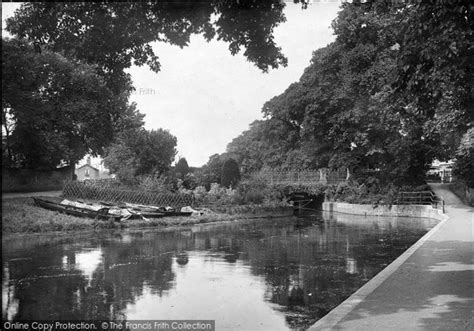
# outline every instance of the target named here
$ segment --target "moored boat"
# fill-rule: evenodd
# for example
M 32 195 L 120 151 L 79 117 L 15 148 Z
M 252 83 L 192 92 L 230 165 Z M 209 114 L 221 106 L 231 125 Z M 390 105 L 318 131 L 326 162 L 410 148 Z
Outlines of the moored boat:
M 131 219 L 145 219 L 178 216 L 190 216 L 194 213 L 189 210 L 179 210 L 169 207 L 160 207 L 144 205 L 130 204 L 129 203 L 117 205 L 110 203 L 86 203 L 82 201 L 72 201 L 65 199 L 59 203 L 38 198 L 33 198 L 36 205 L 48 209 L 75 216 L 102 219 L 112 219 L 116 221 Z
M 121 220 L 123 216 L 111 213 L 110 212 L 110 208 L 106 207 L 95 209 L 81 207 L 67 204 L 59 203 L 38 198 L 33 198 L 35 204 L 43 208 L 79 217 L 83 217 L 103 219 L 111 219 L 111 218 L 115 221 Z

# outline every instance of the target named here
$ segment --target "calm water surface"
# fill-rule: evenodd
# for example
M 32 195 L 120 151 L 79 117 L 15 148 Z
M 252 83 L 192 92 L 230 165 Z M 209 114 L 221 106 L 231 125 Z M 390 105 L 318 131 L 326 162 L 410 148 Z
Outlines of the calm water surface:
M 27 238 L 3 241 L 2 314 L 4 320 L 16 321 L 36 319 L 106 319 L 129 320 L 152 319 L 216 319 L 216 329 L 270 330 L 305 329 L 326 314 L 380 271 L 435 225 L 435 221 L 425 219 L 395 218 L 367 218 L 349 215 L 329 215 L 325 214 L 303 219 L 290 218 L 242 221 L 215 225 L 205 225 L 161 231 L 153 230 L 76 236 Z

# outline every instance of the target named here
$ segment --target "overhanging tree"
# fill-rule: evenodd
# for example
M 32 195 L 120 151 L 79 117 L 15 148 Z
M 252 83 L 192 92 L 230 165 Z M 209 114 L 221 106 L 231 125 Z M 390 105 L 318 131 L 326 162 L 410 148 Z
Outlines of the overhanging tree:
M 208 41 L 216 37 L 229 44 L 229 51 L 234 55 L 243 49 L 245 57 L 263 71 L 287 64 L 287 59 L 275 43 L 273 35 L 274 28 L 286 20 L 283 11 L 285 3 L 278 0 L 259 2 L 250 0 L 228 1 L 213 0 L 205 2 L 175 1 L 104 3 L 71 2 L 67 3 L 31 3 L 23 4 L 14 17 L 7 20 L 7 31 L 20 37 L 26 37 L 36 44 L 38 48 L 50 48 L 55 51 L 65 52 L 66 56 L 82 59 L 88 63 L 95 63 L 106 76 L 118 78 L 124 70 L 132 65 L 149 65 L 152 70 L 157 72 L 160 68 L 159 59 L 150 43 L 157 41 L 164 42 L 183 47 L 188 46 L 191 35 L 200 34 Z
M 274 41 L 273 32 L 275 27 L 286 20 L 283 11 L 285 3 L 278 0 L 259 2 L 247 0 L 231 1 L 216 0 L 207 2 L 193 2 L 185 1 L 159 2 L 89 3 L 85 2 L 55 3 L 48 2 L 23 4 L 7 22 L 6 29 L 16 37 L 30 41 L 38 53 L 52 52 L 62 54 L 65 58 L 94 66 L 96 72 L 104 81 L 107 88 L 112 94 L 110 98 L 104 95 L 110 107 L 117 110 L 116 115 L 111 114 L 113 124 L 117 129 L 126 130 L 127 126 L 122 119 L 124 114 L 130 115 L 133 123 L 141 122 L 141 118 L 134 108 L 127 106 L 128 98 L 133 89 L 130 75 L 124 71 L 133 65 L 148 65 L 155 73 L 160 70 L 159 58 L 152 46 L 153 41 L 163 42 L 183 47 L 188 46 L 191 35 L 198 34 L 203 36 L 207 41 L 216 38 L 227 43 L 232 55 L 242 51 L 245 57 L 263 71 L 286 65 L 288 61 Z M 46 140 L 38 139 L 35 146 L 45 150 L 51 147 L 39 142 Z M 74 155 L 70 162 L 80 158 L 81 152 Z M 89 151 L 100 153 L 102 146 Z M 57 152 L 64 152 L 62 147 L 57 146 Z M 294 1 L 302 3 L 302 7 L 306 7 L 306 1 Z M 108 136 L 103 143 L 108 143 L 112 138 Z M 7 155 L 11 147 L 5 149 Z
M 270 164 L 272 151 L 291 145 L 283 154 L 297 153 L 313 167 L 350 167 L 363 177 L 371 174 L 384 177 L 389 182 L 416 184 L 422 182 L 426 170 L 435 157 L 444 159 L 453 157 L 461 136 L 472 122 L 474 113 L 469 109 L 473 97 L 472 70 L 469 59 L 472 35 L 469 1 L 455 1 L 449 4 L 440 0 L 428 3 L 412 2 L 357 2 L 345 3 L 333 25 L 337 37 L 335 42 L 314 52 L 311 64 L 297 83 L 293 84 L 281 95 L 273 98 L 264 105 L 263 112 L 268 119 L 257 128 L 262 133 L 248 132 L 248 137 L 260 137 L 261 147 L 260 164 Z M 273 145 L 264 129 L 272 121 L 281 122 L 279 144 Z M 285 158 L 277 158 L 277 165 L 285 166 Z M 236 149 L 233 142 L 228 151 Z M 248 149 L 241 148 L 243 156 Z M 244 141 L 244 136 L 235 141 Z
M 115 132 L 124 128 L 141 126 L 143 116 L 137 112 L 134 105 L 123 103 L 122 107 L 117 107 L 117 100 L 105 83 L 102 77 L 97 74 L 94 67 L 49 51 L 37 53 L 29 43 L 13 39 L 2 39 L 2 103 L 4 138 L 4 167 L 53 168 L 62 163 L 73 165 L 88 153 L 94 155 L 102 154 L 103 150 L 111 141 Z

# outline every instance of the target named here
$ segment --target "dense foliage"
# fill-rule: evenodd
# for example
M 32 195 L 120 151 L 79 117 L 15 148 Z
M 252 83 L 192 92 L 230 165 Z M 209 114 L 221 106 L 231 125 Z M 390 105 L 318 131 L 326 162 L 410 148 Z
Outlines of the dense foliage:
M 62 163 L 73 164 L 84 157 L 88 153 L 95 155 L 102 153 L 105 146 L 110 143 L 115 133 L 121 130 L 141 126 L 143 116 L 139 114 L 134 105 L 128 105 L 126 101 L 118 100 L 92 66 L 67 58 L 60 54 L 48 51 L 36 53 L 33 47 L 26 42 L 13 39 L 2 39 L 2 122 L 3 126 L 2 155 L 3 165 L 9 167 L 36 168 L 54 168 Z
M 28 3 L 23 5 L 13 18 L 7 19 L 7 30 L 16 36 L 25 36 L 41 48 L 50 48 L 56 51 L 64 51 L 67 56 L 82 59 L 89 63 L 97 64 L 107 76 L 116 78 L 123 74 L 123 70 L 133 65 L 148 65 L 154 71 L 160 71 L 160 62 L 151 44 L 155 40 L 183 47 L 188 46 L 191 35 L 200 34 L 208 41 L 216 37 L 228 43 L 230 53 L 235 54 L 242 50 L 247 59 L 264 71 L 287 64 L 287 60 L 274 42 L 273 29 L 286 20 L 283 11 L 285 3 L 278 0 L 259 2 L 249 0 L 194 2 L 180 0 L 171 2 L 116 2 L 98 3 L 70 2 L 62 3 L 56 2 Z
M 111 172 L 116 174 L 119 179 L 124 182 L 133 184 L 137 181 L 139 176 L 150 175 L 154 177 L 158 177 L 169 169 L 177 153 L 176 149 L 177 141 L 176 137 L 171 134 L 167 131 L 161 129 L 148 131 L 143 128 L 138 130 L 131 130 L 122 132 L 114 142 L 107 148 L 104 162 L 105 166 L 109 168 Z
M 209 162 L 194 175 L 184 175 L 187 188 L 203 185 L 209 190 L 212 183 L 223 183 L 222 168 L 229 156 L 235 159 L 245 174 L 267 167 L 297 170 L 311 168 L 348 168 L 357 180 L 375 179 L 382 185 L 419 184 L 433 158 L 448 159 L 457 156 L 456 174 L 471 183 L 472 135 L 464 135 L 473 124 L 472 100 L 474 96 L 472 74 L 472 7 L 467 0 L 418 2 L 420 1 L 345 2 L 333 25 L 336 41 L 314 52 L 310 64 L 298 82 L 291 84 L 286 91 L 265 103 L 262 110 L 266 119 L 252 123 L 250 129 L 229 143 L 227 154 L 211 156 Z M 2 82 L 3 138 L 2 142 L 3 162 L 8 166 L 53 168 L 62 163 L 74 164 L 87 153 L 107 155 L 106 164 L 124 180 L 137 182 L 137 177 L 148 175 L 152 181 L 167 171 L 175 154 L 176 138 L 162 130 L 148 132 L 142 129 L 143 117 L 128 100 L 134 86 L 125 70 L 133 65 L 148 65 L 155 73 L 161 69 L 156 49 L 151 44 L 156 41 L 186 47 L 192 35 L 201 35 L 208 41 L 214 38 L 227 42 L 232 55 L 242 51 L 245 57 L 263 71 L 286 65 L 287 60 L 274 41 L 273 30 L 286 19 L 283 13 L 285 3 L 278 0 L 257 2 L 252 0 L 195 2 L 181 1 L 170 2 L 82 3 L 25 3 L 7 22 L 6 29 L 18 39 L 2 40 L 3 69 Z
M 428 3 L 410 1 L 406 2 L 385 2 L 345 3 L 333 25 L 336 41 L 314 52 L 311 63 L 298 82 L 290 85 L 284 93 L 269 100 L 262 110 L 267 119 L 253 123 L 248 130 L 228 144 L 228 152 L 236 155 L 245 171 L 254 171 L 266 166 L 295 169 L 328 167 L 333 168 L 349 168 L 356 177 L 376 177 L 386 183 L 417 184 L 422 182 L 425 173 L 434 158 L 448 159 L 453 157 L 462 135 L 473 122 L 473 112 L 468 110 L 474 96 L 470 57 L 472 50 L 472 19 L 469 2 L 465 1 L 450 2 L 436 1 Z
M 202 35 L 207 41 L 216 38 L 227 43 L 232 55 L 242 51 L 245 57 L 263 71 L 286 65 L 288 61 L 274 41 L 273 29 L 286 20 L 283 11 L 286 3 L 276 0 L 262 2 L 248 1 L 216 1 L 205 2 L 174 1 L 170 2 L 62 2 L 35 2 L 22 4 L 13 17 L 6 20 L 6 29 L 17 39 L 13 41 L 2 41 L 3 68 L 2 83 L 2 100 L 4 131 L 2 148 L 4 165 L 23 167 L 56 167 L 60 162 L 74 164 L 87 153 L 94 155 L 103 154 L 104 148 L 112 142 L 119 132 L 142 126 L 144 117 L 133 106 L 128 105 L 128 99 L 134 88 L 130 76 L 125 70 L 133 65 L 147 65 L 155 72 L 160 71 L 160 63 L 153 42 L 163 42 L 182 47 L 187 46 L 192 35 Z
M 196 174 L 198 185 L 203 186 L 208 190 L 210 189 L 212 183 L 221 184 L 222 168 L 223 164 L 225 160 L 225 155 L 214 154 L 210 156 L 208 162 L 196 172 Z
M 231 187 L 235 188 L 237 185 L 240 179 L 240 171 L 238 163 L 234 160 L 234 159 L 230 158 L 224 162 L 222 166 L 221 181 L 221 185 L 228 188 Z

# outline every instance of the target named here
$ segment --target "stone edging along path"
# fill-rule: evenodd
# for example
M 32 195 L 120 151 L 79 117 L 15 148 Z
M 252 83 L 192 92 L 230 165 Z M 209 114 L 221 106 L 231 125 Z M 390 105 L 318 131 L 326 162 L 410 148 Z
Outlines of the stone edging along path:
M 361 302 L 385 281 L 420 247 L 435 233 L 436 233 L 450 217 L 440 211 L 429 206 L 421 205 L 413 205 L 409 206 L 405 205 L 380 206 L 376 207 L 369 205 L 328 202 L 327 202 L 323 202 L 323 211 L 330 211 L 358 215 L 373 216 L 406 217 L 411 217 L 432 218 L 441 221 L 422 237 L 406 251 L 349 297 L 326 315 L 310 327 L 307 331 L 326 330 L 331 330 Z

